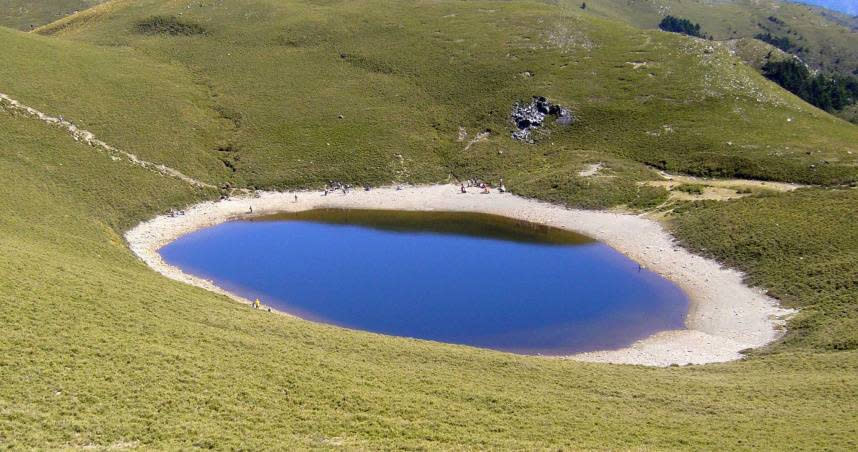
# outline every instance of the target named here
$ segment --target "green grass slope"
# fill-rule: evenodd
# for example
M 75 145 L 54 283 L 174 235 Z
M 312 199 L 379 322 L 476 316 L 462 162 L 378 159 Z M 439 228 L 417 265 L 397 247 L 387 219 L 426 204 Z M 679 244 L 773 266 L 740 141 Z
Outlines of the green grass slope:
M 792 51 L 813 67 L 836 73 L 853 74 L 858 68 L 858 35 L 855 31 L 855 20 L 845 15 L 811 6 L 778 0 L 591 0 L 586 2 L 588 11 L 594 15 L 622 20 L 643 28 L 656 28 L 663 17 L 670 15 L 685 18 L 700 24 L 704 32 L 717 40 L 751 38 L 758 34 L 770 33 L 776 37 L 788 37 L 797 47 Z M 582 2 L 575 0 L 563 0 L 568 7 L 579 7 Z M 770 21 L 769 17 L 776 17 L 781 23 Z
M 213 131 L 205 124 L 196 125 L 198 133 L 228 133 L 219 143 L 201 142 L 190 150 L 224 162 L 223 171 L 210 173 L 217 180 L 226 174 L 234 184 L 267 187 L 318 186 L 328 179 L 370 184 L 438 180 L 448 176 L 496 178 L 502 176 L 523 191 L 576 205 L 652 204 L 662 194 L 642 191 L 632 182 L 652 177 L 641 163 L 689 173 L 835 184 L 857 179 L 858 129 L 802 103 L 745 66 L 723 46 L 661 32 L 643 31 L 594 18 L 578 11 L 540 3 L 424 2 L 413 4 L 364 1 L 329 4 L 269 1 L 188 4 L 148 0 L 110 3 L 43 28 L 41 33 L 129 52 L 184 71 L 196 88 L 207 90 L 209 112 L 232 124 Z M 569 128 L 553 127 L 537 147 L 511 141 L 508 113 L 513 102 L 541 94 L 570 107 L 580 120 Z M 64 100 L 23 80 L 9 80 L 6 90 L 43 108 L 81 111 L 99 108 L 73 87 L 64 89 Z M 206 32 L 189 36 L 139 32 L 139 25 L 158 15 L 201 27 Z M 144 139 L 167 144 L 174 139 L 157 129 L 135 141 L 132 128 L 106 123 L 92 126 L 97 133 L 120 138 L 119 145 L 133 148 Z M 611 170 L 622 176 L 593 186 L 575 176 L 587 162 L 612 160 Z M 457 140 L 460 127 L 470 134 L 490 130 L 489 138 L 468 148 Z M 108 86 L 100 94 L 125 100 L 123 92 Z M 132 98 L 129 106 L 132 111 L 142 99 Z M 186 173 L 201 174 L 176 162 Z
M 82 128 L 94 131 L 103 140 L 147 159 L 183 169 L 192 174 L 203 175 L 215 182 L 225 178 L 222 164 L 210 150 L 221 143 L 230 123 L 222 119 L 215 110 L 205 87 L 196 84 L 192 74 L 180 66 L 158 62 L 126 49 L 105 49 L 41 37 L 0 28 L 0 38 L 8 64 L 0 65 L 0 91 L 54 116 L 62 116 Z M 157 129 L 157 138 L 149 133 Z
M 415 448 L 766 448 L 791 447 L 848 449 L 856 446 L 858 362 L 856 351 L 822 353 L 784 352 L 734 364 L 664 369 L 582 364 L 353 332 L 252 310 L 225 298 L 162 278 L 144 266 L 123 245 L 119 230 L 169 207 L 212 196 L 145 170 L 119 162 L 35 120 L 0 112 L 0 162 L 6 196 L 0 197 L 0 318 L 4 327 L 0 345 L 0 445 L 5 448 L 173 448 L 266 449 L 286 447 Z
M 639 184 L 655 177 L 648 164 L 696 174 L 733 175 L 832 185 L 724 202 L 680 203 L 667 218 L 684 244 L 747 272 L 750 280 L 801 311 L 782 341 L 735 363 L 662 369 L 588 364 L 514 355 L 350 331 L 248 309 L 225 298 L 160 277 L 135 258 L 123 243 L 122 232 L 143 218 L 219 195 L 111 158 L 64 135 L 60 129 L 0 108 L 0 167 L 5 195 L 0 200 L 0 447 L 14 449 L 108 447 L 258 449 L 290 447 L 547 449 L 552 448 L 805 448 L 849 450 L 858 447 L 858 375 L 856 190 L 838 184 L 856 182 L 858 128 L 807 105 L 759 76 L 723 46 L 661 32 L 641 31 L 573 9 L 533 2 L 412 2 L 160 1 L 114 1 L 41 29 L 48 37 L 0 29 L 0 91 L 52 115 L 62 115 L 114 145 L 213 184 L 271 187 L 318 187 L 330 178 L 354 183 L 435 182 L 458 177 L 504 178 L 513 191 L 551 201 L 593 207 L 649 208 L 666 200 L 666 191 Z M 550 126 L 534 146 L 511 141 L 507 114 L 513 102 L 541 94 L 571 108 L 580 121 L 569 127 Z M 581 177 L 577 172 L 595 161 L 607 165 L 597 177 Z M 491 135 L 465 149 L 476 133 L 488 129 Z M 458 142 L 460 126 L 469 136 Z
M 0 0 L 0 26 L 14 28 L 22 30 L 30 30 L 57 20 L 63 17 L 88 8 L 106 0 Z
M 790 324 L 787 336 L 777 349 L 790 349 L 794 347 L 828 350 L 855 350 L 858 346 L 858 256 L 858 189 L 840 190 L 801 189 L 793 193 L 774 196 L 759 196 L 726 203 L 696 203 L 680 209 L 676 223 L 676 233 L 697 252 L 715 257 L 731 266 L 746 270 L 750 284 L 768 288 L 770 295 L 780 299 L 784 305 L 801 309 L 800 313 Z

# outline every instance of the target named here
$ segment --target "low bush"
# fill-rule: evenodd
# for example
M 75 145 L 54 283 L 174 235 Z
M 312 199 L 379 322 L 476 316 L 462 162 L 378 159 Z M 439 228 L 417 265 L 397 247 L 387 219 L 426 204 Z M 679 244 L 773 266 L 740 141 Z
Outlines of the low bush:
M 668 15 L 663 19 L 659 25 L 660 29 L 665 31 L 679 33 L 691 36 L 702 37 L 700 24 L 694 23 L 687 19 L 683 19 Z
M 702 195 L 705 187 L 701 184 L 687 183 L 683 183 L 673 188 L 673 190 L 695 195 Z
M 203 35 L 207 33 L 204 27 L 198 24 L 183 20 L 173 16 L 154 16 L 136 23 L 136 31 L 141 34 L 152 35 L 186 36 L 199 35 Z

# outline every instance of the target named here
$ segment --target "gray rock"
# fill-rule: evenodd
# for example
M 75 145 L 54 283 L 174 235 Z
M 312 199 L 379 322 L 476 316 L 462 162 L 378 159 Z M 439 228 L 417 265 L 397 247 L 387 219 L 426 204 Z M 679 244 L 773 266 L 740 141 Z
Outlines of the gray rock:
M 574 117 L 570 110 L 550 102 L 544 97 L 538 96 L 534 96 L 530 103 L 516 103 L 513 107 L 510 118 L 516 129 L 511 134 L 513 139 L 533 144 L 532 131 L 543 126 L 547 117 L 551 116 L 555 117 L 555 124 L 566 126 L 574 123 Z

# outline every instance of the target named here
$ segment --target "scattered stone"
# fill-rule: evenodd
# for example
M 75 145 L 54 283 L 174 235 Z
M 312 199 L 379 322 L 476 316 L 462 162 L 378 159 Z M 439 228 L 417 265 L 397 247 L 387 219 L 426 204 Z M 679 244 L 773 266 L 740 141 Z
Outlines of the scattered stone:
M 463 141 L 467 139 L 468 135 L 466 129 L 463 127 L 459 127 L 458 132 L 457 141 Z
M 600 172 L 604 168 L 604 164 L 601 162 L 591 164 L 589 165 L 577 173 L 579 177 L 589 177 L 594 176 Z

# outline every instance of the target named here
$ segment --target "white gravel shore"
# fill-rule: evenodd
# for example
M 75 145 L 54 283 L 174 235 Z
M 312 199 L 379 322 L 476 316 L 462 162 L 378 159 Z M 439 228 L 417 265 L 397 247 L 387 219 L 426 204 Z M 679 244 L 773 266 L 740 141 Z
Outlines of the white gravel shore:
M 488 213 L 554 226 L 582 233 L 609 245 L 645 267 L 662 275 L 679 285 L 689 295 L 691 306 L 686 321 L 687 329 L 662 332 L 639 341 L 624 349 L 592 352 L 573 355 L 567 358 L 585 361 L 664 366 L 675 364 L 698 364 L 729 361 L 741 358 L 740 350 L 764 346 L 781 335 L 784 318 L 794 311 L 781 308 L 761 291 L 744 285 L 741 273 L 723 267 L 716 262 L 693 254 L 676 245 L 673 238 L 658 222 L 636 215 L 569 209 L 494 191 L 490 194 L 482 194 L 474 187 L 466 194 L 459 193 L 458 185 L 435 185 L 415 187 L 374 189 L 370 191 L 354 190 L 347 195 L 337 192 L 324 196 L 319 192 L 259 192 L 257 197 L 244 197 L 195 205 L 180 216 L 163 215 L 142 223 L 125 234 L 132 251 L 151 267 L 167 277 L 226 295 L 243 302 L 249 301 L 218 288 L 211 282 L 189 275 L 163 261 L 158 252 L 162 246 L 189 232 L 248 215 L 250 205 L 254 215 L 306 210 L 324 207 L 412 210 L 465 211 Z

